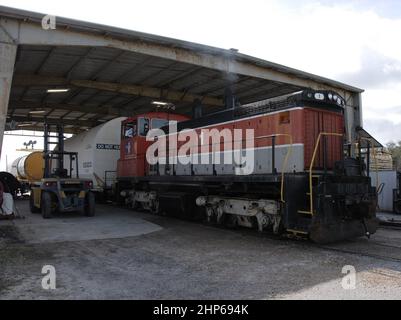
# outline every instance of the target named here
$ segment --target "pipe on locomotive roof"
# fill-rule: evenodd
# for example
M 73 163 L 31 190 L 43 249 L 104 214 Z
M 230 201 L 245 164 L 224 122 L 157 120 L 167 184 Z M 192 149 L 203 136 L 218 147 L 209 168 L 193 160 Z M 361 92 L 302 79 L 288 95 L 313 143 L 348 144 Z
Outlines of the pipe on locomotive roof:
M 192 117 L 193 119 L 197 119 L 202 118 L 203 114 L 203 107 L 202 103 L 200 99 L 196 99 L 193 104 L 192 111 Z
M 236 105 L 236 98 L 231 87 L 230 86 L 227 86 L 226 90 L 225 88 L 225 99 L 224 97 L 225 105 L 225 109 L 227 110 L 234 109 Z

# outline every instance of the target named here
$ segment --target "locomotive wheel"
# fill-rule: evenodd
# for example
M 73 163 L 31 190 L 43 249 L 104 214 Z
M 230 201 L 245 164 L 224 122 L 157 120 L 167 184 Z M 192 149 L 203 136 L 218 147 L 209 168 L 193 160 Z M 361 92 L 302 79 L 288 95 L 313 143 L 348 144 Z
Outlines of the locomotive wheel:
M 41 205 L 41 209 L 42 215 L 44 219 L 50 219 L 52 215 L 52 203 L 51 194 L 48 192 L 43 192 L 42 196 Z
M 223 223 L 225 227 L 232 229 L 237 227 L 238 226 L 237 221 L 237 216 L 229 214 L 225 214 L 223 218 Z
M 90 217 L 94 217 L 95 215 L 95 195 L 91 192 L 89 192 L 86 197 L 85 202 L 84 212 L 85 216 Z
M 132 210 L 140 210 L 141 208 L 141 203 L 135 200 L 132 200 L 131 207 Z
M 159 214 L 160 210 L 159 201 L 155 200 L 152 205 L 150 209 L 151 213 L 157 215 Z
M 34 205 L 34 194 L 32 190 L 31 192 L 29 201 L 30 209 L 31 213 L 36 214 L 41 212 L 41 210 Z

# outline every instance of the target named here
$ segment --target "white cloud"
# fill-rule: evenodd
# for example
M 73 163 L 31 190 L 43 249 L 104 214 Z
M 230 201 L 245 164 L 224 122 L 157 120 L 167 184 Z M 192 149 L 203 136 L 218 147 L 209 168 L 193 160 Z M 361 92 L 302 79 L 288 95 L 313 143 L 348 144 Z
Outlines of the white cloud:
M 375 138 L 379 140 L 384 146 L 389 142 L 396 142 L 401 141 L 400 135 L 396 135 L 393 133 L 398 131 L 401 124 L 396 124 L 391 121 L 384 119 L 369 119 L 365 121 L 365 128 L 369 133 L 376 132 Z

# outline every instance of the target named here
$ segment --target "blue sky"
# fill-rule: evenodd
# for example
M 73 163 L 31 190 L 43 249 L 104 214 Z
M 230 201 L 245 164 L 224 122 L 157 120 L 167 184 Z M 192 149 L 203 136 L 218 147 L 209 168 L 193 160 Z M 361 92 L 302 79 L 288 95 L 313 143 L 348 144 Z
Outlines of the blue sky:
M 344 0 L 297 1 L 261 0 L 210 0 L 196 1 L 172 0 L 168 1 L 162 0 L 133 1 L 115 0 L 84 1 L 80 0 L 59 1 L 51 0 L 0 0 L 0 4 L 50 14 L 62 16 L 182 39 L 224 48 L 238 48 L 240 52 L 344 82 L 367 90 L 363 95 L 364 127 L 383 143 L 401 140 L 401 88 L 401 0 L 390 0 L 385 1 L 361 0 L 348 1 Z M 10 146 L 10 140 L 5 139 L 5 147 Z

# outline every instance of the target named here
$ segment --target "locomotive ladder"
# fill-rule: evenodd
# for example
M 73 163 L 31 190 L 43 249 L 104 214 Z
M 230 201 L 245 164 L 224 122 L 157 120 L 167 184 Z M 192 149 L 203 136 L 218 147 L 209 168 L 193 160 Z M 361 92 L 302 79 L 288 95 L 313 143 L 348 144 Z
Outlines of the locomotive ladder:
M 341 137 L 345 136 L 343 134 L 335 133 L 321 132 L 318 137 L 313 154 L 310 165 L 309 172 L 309 193 L 307 193 L 307 196 L 309 196 L 310 210 L 306 211 L 298 211 L 298 213 L 303 214 L 314 216 L 313 193 L 313 180 L 314 178 L 318 178 L 320 176 L 313 175 L 313 169 L 316 159 L 319 148 L 320 142 L 322 137 L 331 136 Z
M 377 158 L 376 149 L 374 146 L 374 142 L 372 138 L 370 138 L 360 137 L 358 143 L 357 141 L 358 149 L 358 154 L 360 159 L 362 159 L 361 140 L 363 140 L 367 142 L 367 150 L 366 154 L 367 158 L 367 175 L 369 178 L 370 174 L 370 161 L 371 163 L 370 156 L 370 151 L 372 148 L 373 154 L 375 168 L 376 182 L 376 191 L 380 190 L 379 189 L 380 184 L 379 180 L 378 163 Z

